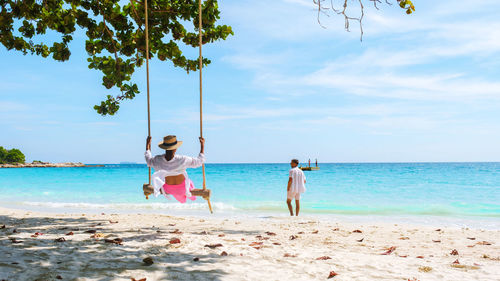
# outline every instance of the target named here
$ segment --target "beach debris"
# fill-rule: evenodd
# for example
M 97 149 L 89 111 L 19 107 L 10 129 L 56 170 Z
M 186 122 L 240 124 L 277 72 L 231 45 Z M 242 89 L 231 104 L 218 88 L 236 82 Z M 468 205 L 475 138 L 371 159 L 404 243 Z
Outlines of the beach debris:
M 223 245 L 219 243 L 215 244 L 207 244 L 203 247 L 207 247 L 211 249 L 214 249 L 218 247 L 222 247 Z
M 241 238 L 241 241 L 246 241 L 245 238 Z
M 183 234 L 183 232 L 182 232 L 178 229 L 175 229 L 175 230 L 168 233 L 175 234 Z
M 289 238 L 290 240 L 294 240 L 298 238 L 299 237 L 295 235 L 291 235 Z
M 459 260 L 457 259 L 451 264 L 460 264 Z
M 316 230 L 311 233 L 313 234 L 318 234 L 319 232 L 320 231 Z
M 67 240 L 63 237 L 61 237 L 54 240 L 56 242 L 64 242 Z
M 316 260 L 328 260 L 332 258 L 328 256 L 324 256 L 316 258 Z
M 359 242 L 363 242 L 364 238 L 361 239 L 355 241 Z
M 96 230 L 92 229 L 93 230 L 87 230 L 83 232 L 85 233 L 89 233 L 93 234 L 97 232 Z
M 404 236 L 399 238 L 401 240 L 408 240 L 411 238 Z
M 102 233 L 96 232 L 98 233 L 94 233 L 92 236 L 91 234 L 91 238 L 98 239 L 98 238 L 102 238 L 106 237 L 106 235 Z
M 150 265 L 154 264 L 153 258 L 151 257 L 147 257 L 143 259 L 143 263 L 147 266 L 151 266 Z
M 433 270 L 433 268 L 429 266 L 421 266 L 417 269 L 421 272 L 429 272 Z
M 170 223 L 172 224 L 168 224 L 168 226 L 175 226 L 177 224 Z
M 62 280 L 63 279 L 62 276 L 58 275 L 57 274 L 56 279 Z
M 330 271 L 329 275 L 327 279 L 330 279 L 338 275 L 339 274 L 334 271 Z
M 210 234 L 206 231 L 203 231 L 198 234 L 202 235 L 206 235 Z
M 30 236 L 35 238 L 37 238 L 35 237 L 41 236 L 44 234 L 39 232 L 38 232 L 34 232 L 36 233 Z
M 441 231 L 441 229 L 437 229 L 434 231 Z
M 297 255 L 296 254 L 292 254 L 286 253 L 285 252 L 284 257 L 297 257 Z
M 383 253 L 380 255 L 390 255 L 394 250 L 395 252 L 396 248 L 397 247 L 393 246 L 385 249 L 387 251 Z
M 339 231 L 341 229 L 337 228 L 333 228 L 332 231 Z
M 146 278 L 139 279 L 131 278 L 131 281 L 146 281 Z
M 466 269 L 472 269 L 476 270 L 481 268 L 478 266 L 474 266 L 459 264 L 451 264 L 450 266 L 455 268 Z
M 101 213 L 101 215 L 105 215 L 105 213 Z
M 11 264 L 16 265 L 20 264 L 17 262 L 11 262 Z
M 301 231 L 296 234 L 305 234 L 303 233 L 305 232 Z
M 477 238 L 473 237 L 467 237 L 467 239 L 471 240 L 475 240 Z
M 269 236 L 276 236 L 276 233 L 267 231 L 264 233 Z
M 67 233 L 64 235 L 70 236 L 75 234 L 71 231 Z
M 351 231 L 354 233 L 362 233 L 362 231 L 358 229 Z
M 198 262 L 200 260 L 199 257 L 195 257 L 194 256 L 193 261 Z
M 419 280 L 414 277 L 411 279 L 407 278 L 409 279 L 406 281 L 421 281 Z
M 471 248 L 475 247 L 475 245 L 467 245 L 467 247 Z
M 17 233 L 17 229 L 15 229 L 11 232 L 13 233 Z
M 482 258 L 489 259 L 490 258 L 487 254 L 483 254 L 482 257 Z
M 458 251 L 455 249 L 451 251 L 450 255 L 459 255 Z
M 16 244 L 24 242 L 22 240 L 18 240 L 15 238 L 10 238 L 9 241 L 10 239 L 11 243 Z
M 169 243 L 172 244 L 177 244 L 181 243 L 181 240 L 178 238 L 174 238 L 170 239 Z
M 278 242 L 274 242 L 271 244 L 276 245 L 280 245 L 282 244 Z
M 6 225 L 2 225 L 0 228 L 1 229 L 5 229 L 6 227 Z
M 483 242 L 478 242 L 475 244 L 480 245 L 492 245 L 492 243 L 485 241 L 481 241 Z
M 218 237 L 224 237 L 226 235 L 224 234 L 219 234 Z
M 225 251 L 224 251 L 220 253 L 220 256 L 228 256 L 228 253 Z
M 253 242 L 250 244 L 248 245 L 253 247 L 254 246 L 258 246 L 263 245 L 263 242 Z
M 268 240 L 271 238 L 267 237 L 264 237 L 260 235 L 257 235 L 256 238 L 260 240 Z
M 399 257 L 403 258 L 407 258 L 409 256 L 407 255 L 399 255 Z
M 114 224 L 118 223 L 118 221 L 114 221 L 110 220 L 109 221 L 110 224 Z
M 423 256 L 419 255 L 421 256 L 416 256 L 416 258 L 423 259 L 425 257 Z
M 442 241 L 440 240 L 431 240 L 436 243 L 440 243 Z
M 110 243 L 118 245 L 122 245 L 123 241 L 121 238 L 115 238 L 113 239 L 104 239 L 105 244 L 106 243 Z

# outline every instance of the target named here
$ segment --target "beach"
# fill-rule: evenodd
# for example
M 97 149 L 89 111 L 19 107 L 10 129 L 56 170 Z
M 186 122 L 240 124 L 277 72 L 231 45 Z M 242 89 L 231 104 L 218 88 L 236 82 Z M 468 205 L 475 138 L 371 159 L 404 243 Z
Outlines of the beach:
M 0 208 L 0 280 L 126 280 L 208 280 L 328 280 L 395 280 L 500 280 L 500 230 L 442 227 L 419 225 L 384 223 L 353 223 L 318 220 L 313 216 L 295 217 L 275 216 L 247 219 L 188 216 L 171 216 L 163 214 L 115 214 L 111 213 L 89 214 L 82 213 L 70 214 Z

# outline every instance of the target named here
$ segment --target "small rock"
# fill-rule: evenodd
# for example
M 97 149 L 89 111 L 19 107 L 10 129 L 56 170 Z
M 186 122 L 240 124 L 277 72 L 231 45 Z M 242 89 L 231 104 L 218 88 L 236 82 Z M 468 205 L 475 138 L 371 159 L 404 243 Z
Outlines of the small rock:
M 147 257 L 143 259 L 143 263 L 148 266 L 152 265 L 153 264 L 154 264 L 153 258 L 151 257 Z
M 192 261 L 198 262 L 200 260 L 198 259 L 200 258 L 196 257 L 192 259 L 194 260 Z
M 353 233 L 362 233 L 362 231 L 358 229 L 354 230 L 353 229 Z
M 458 251 L 455 249 L 451 251 L 450 255 L 459 255 Z
M 67 240 L 63 237 L 62 237 L 55 239 L 55 242 L 64 242 Z
M 328 256 L 324 256 L 316 258 L 316 260 L 328 260 L 332 258 Z
M 451 264 L 460 264 L 459 260 L 457 259 Z
M 298 238 L 298 236 L 292 235 L 291 235 L 289 239 L 292 240 L 294 240 Z
M 222 247 L 223 245 L 219 243 L 217 244 L 208 244 L 203 247 L 207 247 L 211 249 L 214 249 L 218 247 Z
M 62 280 L 63 279 L 59 274 L 58 276 L 57 274 L 56 279 Z
M 177 244 L 181 243 L 181 240 L 178 238 L 174 238 L 170 239 L 169 243 L 172 244 Z
M 339 274 L 333 271 L 330 271 L 328 278 L 329 279 L 334 277 L 338 275 Z
M 227 256 L 228 254 L 228 253 L 224 251 L 222 252 L 221 252 L 220 256 Z

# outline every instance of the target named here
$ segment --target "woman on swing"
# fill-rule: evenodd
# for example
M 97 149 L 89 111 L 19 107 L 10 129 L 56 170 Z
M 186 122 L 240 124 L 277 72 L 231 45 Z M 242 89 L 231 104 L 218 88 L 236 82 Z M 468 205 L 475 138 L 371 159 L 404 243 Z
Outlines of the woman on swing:
M 182 141 L 177 141 L 176 136 L 172 135 L 164 136 L 163 142 L 160 142 L 158 146 L 165 150 L 165 154 L 152 156 L 151 149 L 151 137 L 147 137 L 145 157 L 147 165 L 156 171 L 152 176 L 152 180 L 153 190 L 144 190 L 145 196 L 153 193 L 156 197 L 162 193 L 168 198 L 170 194 L 181 203 L 185 203 L 188 198 L 192 200 L 197 199 L 189 193 L 194 187 L 194 185 L 187 175 L 186 169 L 200 167 L 205 162 L 204 149 L 204 144 L 205 140 L 201 137 L 199 138 L 200 142 L 200 152 L 197 158 L 181 155 L 176 155 L 177 148 L 181 146 Z

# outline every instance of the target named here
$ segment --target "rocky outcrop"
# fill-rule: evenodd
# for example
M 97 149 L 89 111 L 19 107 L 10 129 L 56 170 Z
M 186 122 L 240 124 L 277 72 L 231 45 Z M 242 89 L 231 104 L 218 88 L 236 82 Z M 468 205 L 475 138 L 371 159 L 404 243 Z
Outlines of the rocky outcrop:
M 0 164 L 0 168 L 36 168 L 57 167 L 85 167 L 86 165 L 82 163 L 78 162 L 78 163 L 67 162 L 63 163 L 54 163 L 40 162 L 36 161 L 38 162 L 19 164 Z

